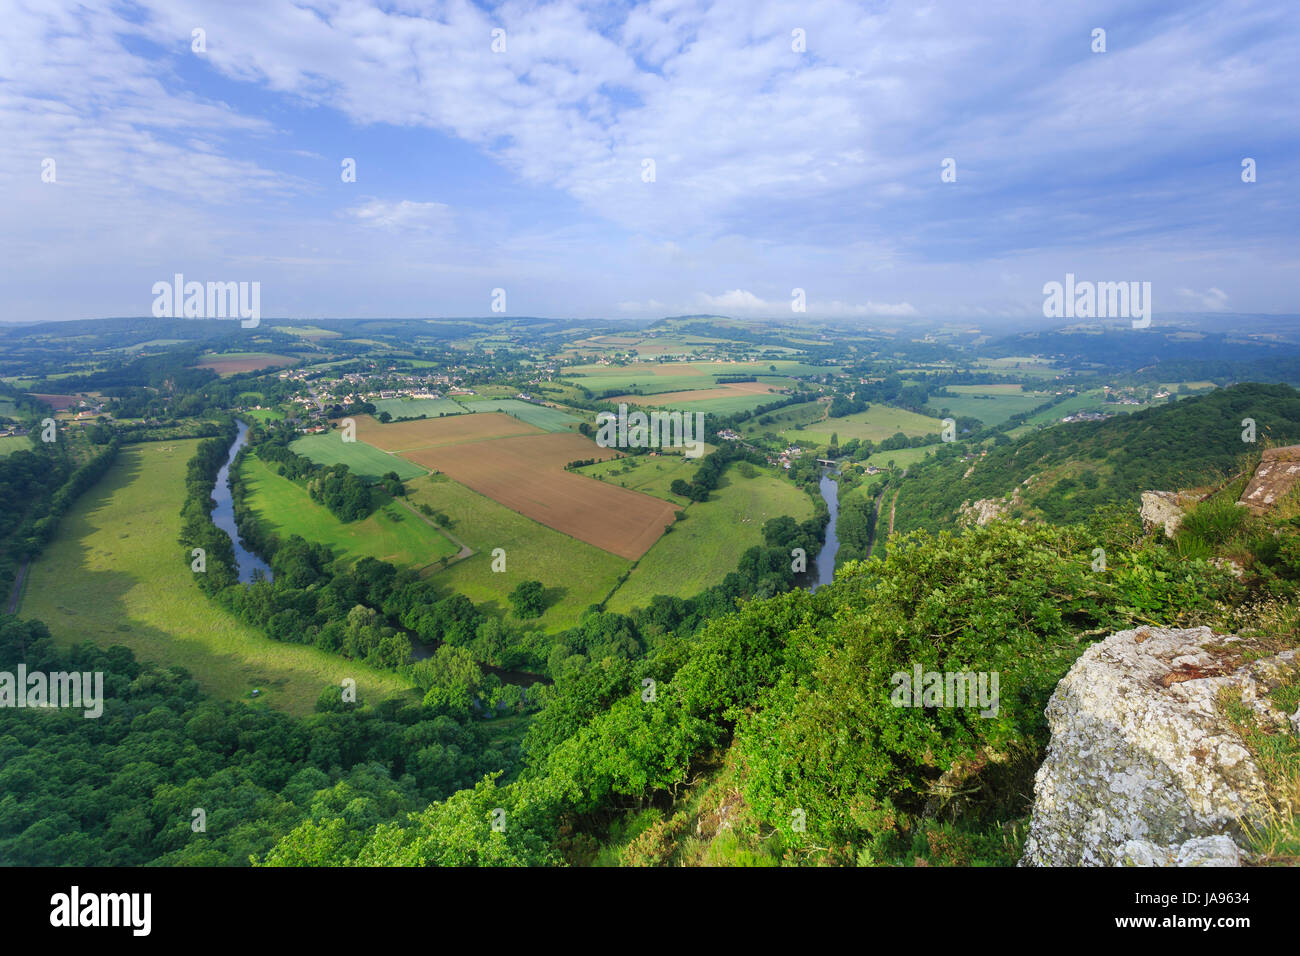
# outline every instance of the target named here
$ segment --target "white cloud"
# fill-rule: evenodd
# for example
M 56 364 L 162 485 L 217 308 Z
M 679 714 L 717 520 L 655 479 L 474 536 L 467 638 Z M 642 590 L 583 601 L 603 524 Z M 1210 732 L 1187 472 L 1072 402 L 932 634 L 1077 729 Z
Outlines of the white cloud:
M 358 206 L 348 209 L 348 213 L 358 221 L 366 225 L 380 227 L 424 230 L 445 228 L 450 218 L 450 208 L 445 204 L 434 202 L 418 202 L 407 200 L 395 202 L 371 199 Z
M 1226 309 L 1228 301 L 1228 295 L 1217 287 L 1211 287 L 1203 293 L 1187 288 L 1178 288 L 1178 294 L 1195 302 L 1199 308 L 1208 311 L 1218 311 Z

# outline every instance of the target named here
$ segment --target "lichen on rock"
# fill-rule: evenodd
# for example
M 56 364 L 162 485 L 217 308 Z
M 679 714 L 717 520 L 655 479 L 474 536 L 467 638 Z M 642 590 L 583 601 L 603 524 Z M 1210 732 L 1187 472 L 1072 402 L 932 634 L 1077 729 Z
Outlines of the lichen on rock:
M 1116 633 L 1087 649 L 1058 685 L 1046 709 L 1052 736 L 1047 755 L 1036 776 L 1034 809 L 1021 865 L 1228 865 L 1241 859 L 1245 851 L 1229 852 L 1222 839 L 1239 846 L 1243 823 L 1263 818 L 1268 797 L 1266 783 L 1249 749 L 1219 711 L 1218 697 L 1225 690 L 1238 694 L 1260 719 L 1287 728 L 1288 716 L 1275 711 L 1260 687 L 1268 687 L 1278 671 L 1296 665 L 1296 651 L 1242 665 L 1243 640 L 1233 635 L 1215 635 L 1209 628 L 1173 629 L 1150 627 Z

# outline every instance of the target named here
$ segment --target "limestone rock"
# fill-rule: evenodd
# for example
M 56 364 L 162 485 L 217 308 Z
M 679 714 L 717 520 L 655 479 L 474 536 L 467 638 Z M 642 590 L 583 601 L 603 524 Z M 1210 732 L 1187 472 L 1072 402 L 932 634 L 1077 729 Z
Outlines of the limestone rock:
M 1232 867 L 1242 865 L 1247 856 L 1228 836 L 1215 836 L 1194 838 L 1181 844 L 1164 847 L 1158 846 L 1146 840 L 1130 840 L 1123 844 L 1117 853 L 1117 865 L 1140 867 L 1171 867 L 1225 866 Z
M 1270 706 L 1265 693 L 1300 663 L 1294 651 L 1240 666 L 1241 639 L 1200 629 L 1144 628 L 1116 633 L 1087 649 L 1056 688 L 1046 710 L 1052 736 L 1046 758 L 1037 772 L 1033 813 L 1022 865 L 1220 865 L 1232 857 L 1222 842 L 1195 842 L 1201 838 L 1240 839 L 1242 823 L 1264 813 L 1266 782 L 1243 741 L 1219 714 L 1217 697 L 1222 688 L 1234 688 L 1261 719 L 1287 729 L 1291 720 Z
M 1162 526 L 1166 537 L 1172 538 L 1185 513 L 1185 508 L 1196 500 L 1194 496 L 1181 493 L 1158 491 L 1144 491 L 1141 496 L 1141 509 L 1140 514 L 1145 530 L 1150 531 Z
M 1244 505 L 1256 514 L 1264 514 L 1280 499 L 1290 492 L 1300 479 L 1300 444 L 1291 446 L 1271 448 L 1265 450 L 1253 476 L 1239 499 L 1239 504 Z
M 981 499 L 972 504 L 968 501 L 961 506 L 958 522 L 965 525 L 974 524 L 980 526 L 986 525 L 991 521 L 1004 515 L 1006 511 L 1006 504 L 998 499 Z

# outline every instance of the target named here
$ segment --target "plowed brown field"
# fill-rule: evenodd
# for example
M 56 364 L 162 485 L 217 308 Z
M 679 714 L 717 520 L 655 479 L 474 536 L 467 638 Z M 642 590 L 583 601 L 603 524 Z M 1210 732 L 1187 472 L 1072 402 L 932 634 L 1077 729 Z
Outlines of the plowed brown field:
M 546 434 L 543 430 L 504 413 L 486 412 L 383 424 L 367 414 L 355 416 L 358 439 L 385 451 L 396 452 L 475 442 L 512 436 Z M 563 460 L 560 466 L 575 458 L 594 457 L 589 454 Z
M 624 558 L 639 559 L 673 522 L 674 504 L 562 469 L 569 461 L 616 457 L 615 453 L 578 434 L 539 433 L 452 445 L 447 443 L 401 451 L 402 457 L 426 467 L 437 469 L 464 485 L 537 522 Z M 489 418 L 488 413 L 462 416 L 471 419 Z M 358 420 L 358 437 L 365 437 Z

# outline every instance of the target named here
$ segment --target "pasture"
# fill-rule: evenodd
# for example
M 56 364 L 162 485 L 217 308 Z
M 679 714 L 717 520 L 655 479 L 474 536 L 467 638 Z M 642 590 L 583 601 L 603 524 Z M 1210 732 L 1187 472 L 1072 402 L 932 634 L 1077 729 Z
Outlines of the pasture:
M 826 403 L 815 401 L 810 401 L 781 408 L 744 422 L 739 429 L 741 433 L 748 437 L 765 435 L 769 433 L 780 436 L 785 435 L 788 430 L 813 424 L 825 417 L 828 407 Z
M 901 432 L 909 437 L 928 434 L 940 434 L 943 428 L 942 421 L 888 405 L 873 404 L 867 411 L 838 418 L 829 418 L 807 426 L 801 431 L 790 430 L 782 432 L 787 438 L 808 440 L 828 445 L 833 432 L 841 444 L 853 438 L 878 442 Z
M 75 645 L 87 640 L 99 646 L 126 645 L 142 659 L 186 668 L 207 694 L 246 701 L 254 687 L 261 690 L 256 706 L 272 706 L 301 716 L 311 712 L 322 690 L 339 687 L 344 677 L 354 677 L 363 700 L 374 701 L 409 690 L 406 680 L 307 646 L 275 642 L 241 622 L 199 591 L 184 549 L 178 542 L 186 469 L 198 440 L 146 443 L 124 447 L 107 475 L 78 500 L 61 522 L 57 535 L 32 566 L 20 613 L 44 620 L 58 644 Z
M 346 523 L 339 520 L 328 509 L 312 500 L 305 487 L 279 475 L 265 462 L 249 454 L 243 461 L 241 476 L 248 492 L 247 503 L 263 524 L 283 539 L 296 534 L 309 541 L 327 545 L 334 551 L 336 558 L 350 565 L 361 557 L 372 557 L 401 566 L 421 568 L 456 554 L 460 549 L 421 516 L 390 499 L 365 519 Z
M 0 457 L 5 457 L 17 451 L 32 449 L 32 440 L 30 436 L 2 436 L 0 439 Z
M 520 435 L 465 445 L 444 445 L 405 451 L 403 456 L 423 466 L 439 470 L 472 489 L 536 521 L 625 558 L 639 558 L 673 521 L 673 506 L 664 501 L 562 470 L 569 461 L 617 457 L 618 452 L 598 446 L 590 439 L 571 433 Z
M 291 450 L 320 465 L 346 464 L 353 473 L 366 478 L 378 478 L 389 472 L 396 472 L 401 480 L 407 480 L 425 474 L 426 470 L 360 440 L 353 442 L 343 442 L 341 430 L 303 436 L 290 445 Z
M 680 455 L 643 455 L 611 460 L 576 469 L 578 473 L 639 492 L 661 498 L 684 508 L 689 502 L 689 498 L 673 495 L 669 489 L 673 481 L 679 478 L 688 482 L 693 478 L 700 459 L 693 459 Z M 712 446 L 706 446 L 704 456 L 712 450 Z
M 739 476 L 733 464 L 707 502 L 689 504 L 685 516 L 642 557 L 628 578 L 605 604 L 608 610 L 625 613 L 637 607 L 648 606 L 652 597 L 661 594 L 690 597 L 719 582 L 736 567 L 738 559 L 748 548 L 762 543 L 762 526 L 767 519 L 787 514 L 800 521 L 812 516 L 814 508 L 811 498 L 792 483 L 776 477 L 773 469 L 763 468 L 750 480 Z
M 1019 385 L 983 385 L 979 386 L 949 386 L 947 390 L 958 393 L 958 397 L 934 396 L 930 397 L 930 406 L 940 409 L 947 409 L 952 418 L 967 416 L 977 418 L 986 426 L 997 425 L 1009 419 L 1012 415 L 1027 412 L 1049 400 L 1053 395 L 1044 392 L 1024 391 Z

